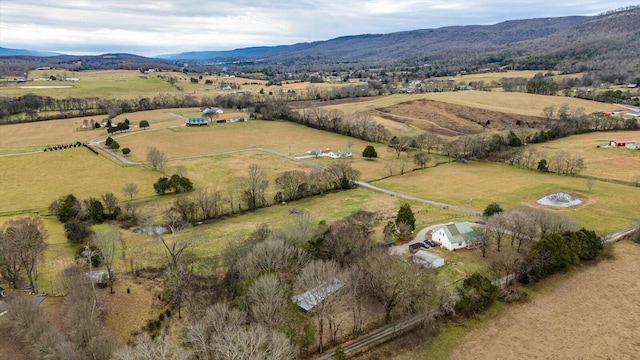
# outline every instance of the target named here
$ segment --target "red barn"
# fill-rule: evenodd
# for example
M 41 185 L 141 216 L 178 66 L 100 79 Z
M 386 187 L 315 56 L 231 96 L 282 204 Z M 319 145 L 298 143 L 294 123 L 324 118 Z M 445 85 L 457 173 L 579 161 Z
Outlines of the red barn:
M 637 143 L 633 140 L 610 140 L 609 142 L 609 146 L 624 147 L 628 144 L 632 144 Z

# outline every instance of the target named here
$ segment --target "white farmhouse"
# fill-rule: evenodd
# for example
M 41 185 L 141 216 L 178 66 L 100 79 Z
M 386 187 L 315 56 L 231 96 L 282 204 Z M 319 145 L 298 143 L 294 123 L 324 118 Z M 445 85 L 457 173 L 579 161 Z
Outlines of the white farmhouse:
M 337 149 L 339 150 L 335 150 L 328 152 L 326 152 L 322 155 L 335 159 L 352 157 L 352 153 L 350 149 Z
M 480 239 L 481 233 L 474 230 L 469 222 L 463 222 L 459 223 L 449 223 L 440 227 L 440 228 L 432 233 L 432 241 L 440 243 L 441 247 L 445 248 L 451 251 L 462 248 L 473 246 Z

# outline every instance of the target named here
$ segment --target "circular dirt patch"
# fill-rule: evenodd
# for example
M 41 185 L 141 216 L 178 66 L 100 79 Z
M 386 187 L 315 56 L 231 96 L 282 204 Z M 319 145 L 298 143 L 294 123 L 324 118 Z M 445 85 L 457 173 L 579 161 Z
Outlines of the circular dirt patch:
M 579 205 L 582 203 L 582 200 L 576 198 L 569 194 L 562 192 L 557 193 L 548 195 L 536 201 L 539 205 L 552 206 L 557 207 L 566 208 Z

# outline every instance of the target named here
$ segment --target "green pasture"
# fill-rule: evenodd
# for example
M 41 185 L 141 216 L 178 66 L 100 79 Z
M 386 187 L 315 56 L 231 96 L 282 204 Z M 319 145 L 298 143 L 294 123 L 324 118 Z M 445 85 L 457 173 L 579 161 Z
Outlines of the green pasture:
M 142 131 L 129 135 L 119 135 L 115 137 L 122 147 L 129 147 L 132 151 L 131 159 L 135 161 L 145 160 L 147 148 L 153 146 L 164 152 L 168 158 L 213 154 L 250 148 L 266 148 L 290 155 L 297 156 L 305 155 L 307 151 L 314 149 L 340 149 L 348 147 L 349 143 L 353 144 L 352 149 L 355 153 L 362 152 L 367 143 L 359 140 L 310 128 L 292 123 L 276 121 L 251 120 L 241 123 L 225 123 L 199 127 L 185 127 L 165 128 L 155 131 Z
M 110 191 L 123 201 L 126 196 L 121 192 L 124 185 L 130 182 L 136 183 L 140 191 L 136 198 L 142 198 L 154 195 L 153 185 L 157 180 L 160 174 L 143 167 L 125 166 L 118 164 L 102 155 L 98 156 L 84 148 L 72 148 L 58 151 L 0 157 L 0 197 L 2 201 L 0 205 L 0 214 L 31 210 L 45 212 L 50 203 L 63 195 L 72 193 L 79 198 L 97 197 Z
M 640 188 L 631 186 L 599 181 L 595 182 L 591 191 L 588 190 L 585 178 L 573 177 L 520 169 L 509 165 L 480 162 L 470 162 L 466 164 L 452 163 L 374 182 L 376 186 L 406 194 L 481 211 L 490 203 L 495 201 L 505 209 L 520 205 L 539 207 L 536 201 L 544 196 L 561 191 L 573 194 L 583 199 L 583 204 L 572 209 L 555 210 L 572 219 L 580 225 L 603 234 L 609 234 L 628 226 L 639 220 L 640 216 L 637 211 L 636 206 L 640 198 Z
M 419 229 L 426 226 L 444 222 L 469 219 L 456 212 L 419 203 L 409 202 L 395 197 L 365 189 L 355 189 L 347 191 L 335 192 L 291 202 L 285 205 L 275 205 L 242 214 L 236 214 L 206 223 L 187 230 L 189 232 L 198 232 L 198 239 L 195 249 L 196 257 L 205 259 L 219 254 L 228 243 L 244 238 L 259 225 L 265 223 L 273 229 L 285 229 L 294 226 L 295 217 L 290 210 L 297 209 L 308 211 L 314 224 L 322 220 L 329 222 L 345 217 L 356 211 L 365 210 L 380 213 L 386 219 L 376 222 L 374 236 L 378 241 L 382 240 L 382 229 L 388 220 L 393 220 L 399 208 L 403 203 L 407 202 L 411 205 L 416 217 L 416 228 Z M 130 231 L 120 231 L 127 243 L 127 255 L 134 258 L 134 263 L 140 267 L 162 265 L 166 260 L 164 250 L 159 240 L 152 236 L 137 234 Z
M 640 141 L 640 131 L 616 131 L 614 132 L 598 132 L 576 135 L 540 144 L 530 144 L 526 146 L 534 149 L 540 154 L 545 152 L 548 158 L 558 151 L 567 151 L 573 156 L 585 158 L 586 168 L 581 175 L 605 179 L 611 179 L 634 183 L 640 178 L 640 150 L 612 147 L 608 149 L 601 146 L 607 145 L 610 140 L 633 140 Z

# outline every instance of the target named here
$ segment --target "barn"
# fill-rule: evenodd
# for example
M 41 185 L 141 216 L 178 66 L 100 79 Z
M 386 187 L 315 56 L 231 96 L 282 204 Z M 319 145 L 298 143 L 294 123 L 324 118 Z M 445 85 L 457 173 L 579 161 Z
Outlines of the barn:
M 610 140 L 609 142 L 609 146 L 622 147 L 626 147 L 627 144 L 633 144 L 637 143 L 633 140 Z

